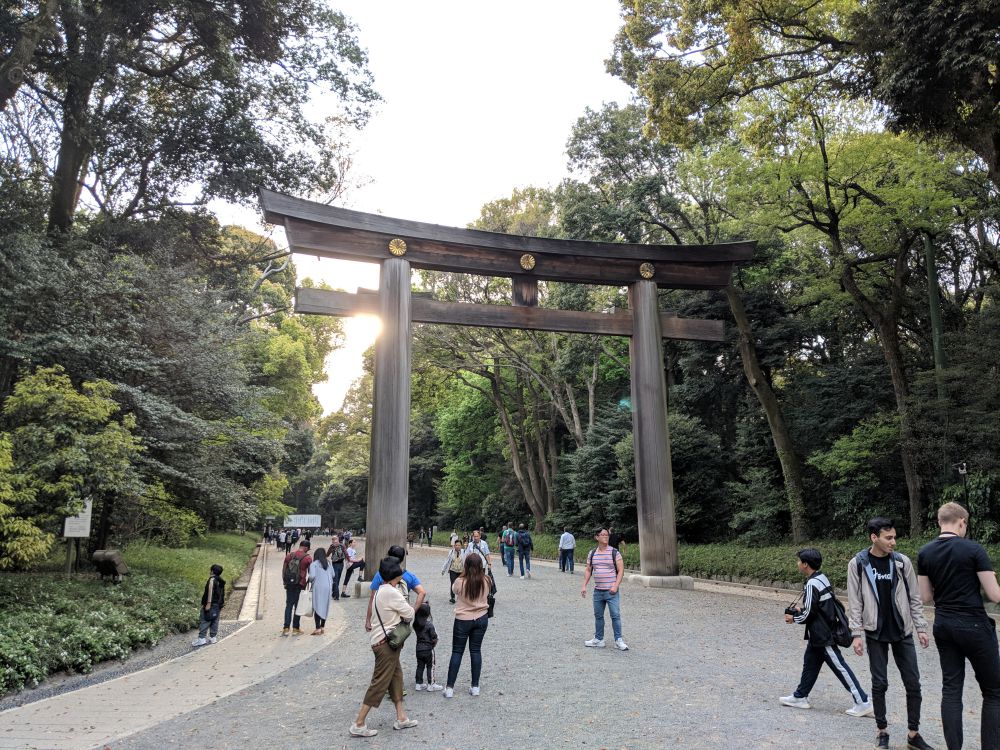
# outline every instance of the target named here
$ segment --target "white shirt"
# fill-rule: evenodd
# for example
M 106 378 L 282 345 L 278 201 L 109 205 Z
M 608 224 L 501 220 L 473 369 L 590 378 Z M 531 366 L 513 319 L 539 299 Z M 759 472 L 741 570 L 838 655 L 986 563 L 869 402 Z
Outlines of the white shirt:
M 490 551 L 486 541 L 481 539 L 477 548 L 476 543 L 471 540 L 465 553 L 467 554 L 475 552 L 475 553 L 479 554 L 483 561 L 484 567 L 487 565 L 486 555 L 490 555 Z
M 576 544 L 575 538 L 570 532 L 565 532 L 560 536 L 559 547 L 561 549 L 574 549 Z
M 357 554 L 356 550 L 352 547 L 346 547 L 346 554 L 349 562 L 353 564 L 356 560 Z

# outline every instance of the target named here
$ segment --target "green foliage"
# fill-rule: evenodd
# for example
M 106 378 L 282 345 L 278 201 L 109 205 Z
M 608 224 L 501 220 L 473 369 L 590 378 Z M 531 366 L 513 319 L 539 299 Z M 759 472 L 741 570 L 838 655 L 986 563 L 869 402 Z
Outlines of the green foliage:
M 152 545 L 136 545 L 124 551 L 126 561 L 134 573 L 117 586 L 99 582 L 93 575 L 76 576 L 68 580 L 62 575 L 35 572 L 28 574 L 0 574 L 0 599 L 8 603 L 0 614 L 0 694 L 35 685 L 50 674 L 60 671 L 88 672 L 100 661 L 125 658 L 135 649 L 153 646 L 170 633 L 185 631 L 196 625 L 202 587 L 214 562 L 223 565 L 227 582 L 236 581 L 255 543 L 253 537 L 230 534 L 210 534 L 187 549 L 165 548 Z
M 22 516 L 19 509 L 32 506 L 34 500 L 33 493 L 29 483 L 23 475 L 14 473 L 10 437 L 0 432 L 0 570 L 12 568 L 26 568 L 32 563 L 45 557 L 54 542 L 54 534 L 44 531 L 36 525 L 33 519 Z

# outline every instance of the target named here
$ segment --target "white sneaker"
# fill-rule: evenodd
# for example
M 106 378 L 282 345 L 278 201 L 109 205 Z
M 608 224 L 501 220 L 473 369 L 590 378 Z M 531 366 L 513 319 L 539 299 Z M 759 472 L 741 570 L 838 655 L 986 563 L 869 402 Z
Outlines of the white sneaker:
M 426 689 L 427 689 L 425 684 L 421 683 L 417 683 L 415 686 L 415 690 L 418 691 L 422 691 Z
M 352 723 L 352 724 L 349 730 L 350 735 L 356 737 L 371 737 L 377 735 L 378 730 L 372 729 L 364 725 L 359 726 Z
M 217 643 L 218 638 L 215 636 L 208 638 L 208 644 L 213 644 Z
M 469 691 L 471 696 L 479 696 L 480 694 L 480 689 L 477 685 L 472 687 L 471 686 Z
M 429 692 L 442 691 L 444 688 L 441 684 L 433 683 L 426 686 L 426 690 Z
M 522 575 L 521 574 L 520 579 L 524 580 L 526 576 Z
M 857 717 L 863 717 L 871 715 L 875 712 L 874 711 L 872 703 L 870 699 L 869 701 L 855 704 L 854 706 L 846 710 L 845 713 L 850 716 Z
M 781 697 L 779 699 L 780 703 L 786 706 L 804 709 L 810 709 L 811 706 L 807 698 L 796 697 L 793 693 L 792 695 Z
M 198 647 L 206 645 L 209 641 L 203 638 L 199 638 L 192 642 L 192 647 Z
M 615 647 L 621 651 L 625 651 L 629 650 L 629 648 L 622 638 L 615 639 Z
M 603 639 L 593 638 L 595 639 L 586 640 L 584 644 L 586 647 L 595 648 L 605 648 L 605 643 Z
M 443 694 L 446 699 L 450 699 L 453 698 L 454 694 L 453 688 L 449 687 L 445 688 L 445 689 Z

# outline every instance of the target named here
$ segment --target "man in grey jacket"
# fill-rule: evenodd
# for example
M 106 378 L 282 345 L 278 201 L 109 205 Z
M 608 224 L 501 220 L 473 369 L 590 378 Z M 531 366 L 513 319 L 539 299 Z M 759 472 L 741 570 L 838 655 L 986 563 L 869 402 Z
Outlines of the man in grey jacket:
M 877 726 L 877 748 L 889 748 L 886 713 L 886 693 L 888 686 L 888 654 L 891 649 L 905 687 L 908 725 L 907 749 L 916 750 L 931 750 L 919 733 L 921 699 L 920 678 L 913 634 L 915 629 L 921 646 L 927 648 L 929 642 L 917 578 L 909 558 L 895 551 L 896 535 L 893 520 L 883 517 L 875 517 L 866 524 L 872 547 L 858 553 L 849 563 L 847 572 L 849 624 L 854 638 L 853 647 L 856 654 L 861 657 L 867 644 L 872 681 L 871 698 Z

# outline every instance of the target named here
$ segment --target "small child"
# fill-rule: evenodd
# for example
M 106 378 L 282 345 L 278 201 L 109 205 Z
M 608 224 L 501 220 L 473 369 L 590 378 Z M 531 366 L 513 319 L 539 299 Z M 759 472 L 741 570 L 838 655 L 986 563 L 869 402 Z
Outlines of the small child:
M 417 660 L 416 677 L 416 691 L 426 690 L 430 692 L 443 690 L 443 686 L 435 682 L 434 675 L 436 664 L 434 649 L 438 642 L 438 638 L 431 615 L 429 602 L 425 600 L 416 612 L 413 623 L 413 629 L 416 636 L 416 656 Z M 425 667 L 427 682 L 423 682 Z
M 464 548 L 460 540 L 456 539 L 453 542 L 453 548 L 450 552 L 442 568 L 442 576 L 447 571 L 450 576 L 450 584 L 449 588 L 450 596 L 450 603 L 455 604 L 455 595 L 452 588 L 455 581 L 462 573 L 465 553 Z
M 215 563 L 210 569 L 211 575 L 207 580 L 201 602 L 199 626 L 199 637 L 191 644 L 195 647 L 216 643 L 219 625 L 220 612 L 224 604 L 224 596 L 225 582 L 221 577 L 223 567 Z M 210 636 L 206 640 L 206 635 Z

